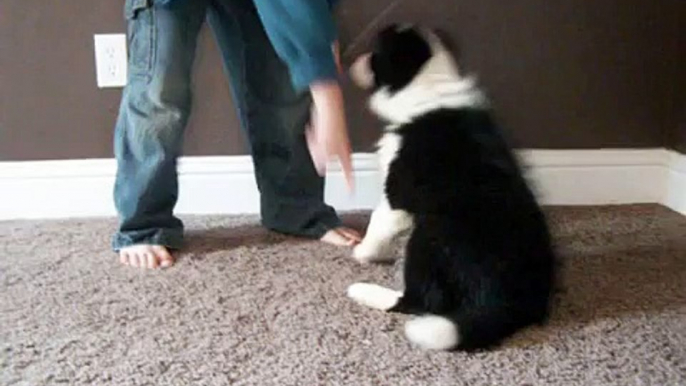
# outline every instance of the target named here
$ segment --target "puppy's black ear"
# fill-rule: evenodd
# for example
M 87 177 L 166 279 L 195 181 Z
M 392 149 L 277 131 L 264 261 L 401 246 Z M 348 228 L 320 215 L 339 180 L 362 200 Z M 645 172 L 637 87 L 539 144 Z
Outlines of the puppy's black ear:
M 416 33 L 417 29 L 417 27 L 414 23 L 408 22 L 407 22 L 400 24 L 396 24 L 396 31 L 400 33 L 414 30 Z
M 432 54 L 431 48 L 424 36 L 414 29 L 394 24 L 383 29 L 379 34 L 371 59 L 371 65 L 377 87 L 387 87 L 392 93 L 401 89 L 411 82 L 414 77 L 418 74 L 422 67 L 430 58 Z
M 380 40 L 389 39 L 393 37 L 397 32 L 399 27 L 399 23 L 392 23 L 387 25 L 382 29 L 377 32 L 377 39 Z

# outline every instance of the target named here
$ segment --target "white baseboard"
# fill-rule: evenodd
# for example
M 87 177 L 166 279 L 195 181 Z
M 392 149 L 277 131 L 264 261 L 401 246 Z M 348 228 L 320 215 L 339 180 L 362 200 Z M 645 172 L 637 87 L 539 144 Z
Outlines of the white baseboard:
M 673 152 L 669 156 L 669 169 L 666 174 L 666 186 L 663 200 L 663 204 L 678 212 L 686 215 L 686 155 Z
M 542 203 L 553 205 L 591 205 L 645 203 L 661 203 L 686 215 L 686 156 L 662 149 L 632 150 L 602 150 L 524 150 L 520 151 Z M 82 160 L 0 162 L 0 220 L 21 219 L 115 216 L 112 194 L 116 165 L 113 159 L 88 159 Z M 180 214 L 222 214 L 259 213 L 259 198 L 253 174 L 253 165 L 249 156 L 229 157 L 183 157 L 179 163 L 180 194 L 176 212 Z M 373 209 L 380 197 L 381 183 L 374 154 L 355 154 L 353 158 L 357 188 L 353 195 L 348 194 L 339 168 L 332 168 L 327 176 L 326 201 L 341 211 Z
M 646 203 L 660 203 L 664 193 L 667 150 L 660 149 L 636 150 L 608 150 L 525 150 L 520 152 L 524 163 L 528 167 L 531 181 L 542 203 L 549 205 L 600 205 Z

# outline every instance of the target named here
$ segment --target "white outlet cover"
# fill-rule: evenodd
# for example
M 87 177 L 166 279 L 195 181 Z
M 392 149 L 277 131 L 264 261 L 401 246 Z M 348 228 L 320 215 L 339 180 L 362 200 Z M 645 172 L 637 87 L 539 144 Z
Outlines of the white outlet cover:
M 126 34 L 94 34 L 95 51 L 96 71 L 97 84 L 99 88 L 120 87 L 124 87 L 127 82 L 127 59 Z

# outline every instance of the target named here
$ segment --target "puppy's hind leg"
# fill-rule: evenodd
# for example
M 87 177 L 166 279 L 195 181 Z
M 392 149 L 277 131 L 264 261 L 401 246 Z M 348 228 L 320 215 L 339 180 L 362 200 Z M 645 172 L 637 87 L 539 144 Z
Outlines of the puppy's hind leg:
M 388 311 L 395 307 L 403 296 L 402 292 L 393 290 L 379 285 L 366 283 L 354 283 L 347 288 L 347 296 L 357 303 L 368 307 L 384 311 Z

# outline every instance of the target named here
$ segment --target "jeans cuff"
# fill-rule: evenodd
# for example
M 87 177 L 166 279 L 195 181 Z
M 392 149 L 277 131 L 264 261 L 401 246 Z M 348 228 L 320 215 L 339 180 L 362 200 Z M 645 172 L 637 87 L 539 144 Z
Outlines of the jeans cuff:
M 183 229 L 160 228 L 162 229 L 139 230 L 133 231 L 119 232 L 113 236 L 112 247 L 114 251 L 118 251 L 123 248 L 138 245 L 160 245 L 172 250 L 179 250 L 183 245 Z
M 263 211 L 261 221 L 263 226 L 273 231 L 284 234 L 315 239 L 319 239 L 329 231 L 338 227 L 343 224 L 333 208 L 325 205 L 314 213 L 297 218 L 299 213 L 307 213 L 307 211 L 300 208 L 282 211 L 277 215 Z
M 338 216 L 334 214 L 333 216 L 327 216 L 320 219 L 317 223 L 310 231 L 310 236 L 314 238 L 319 239 L 325 235 L 329 231 L 339 227 L 342 225 L 342 222 Z

